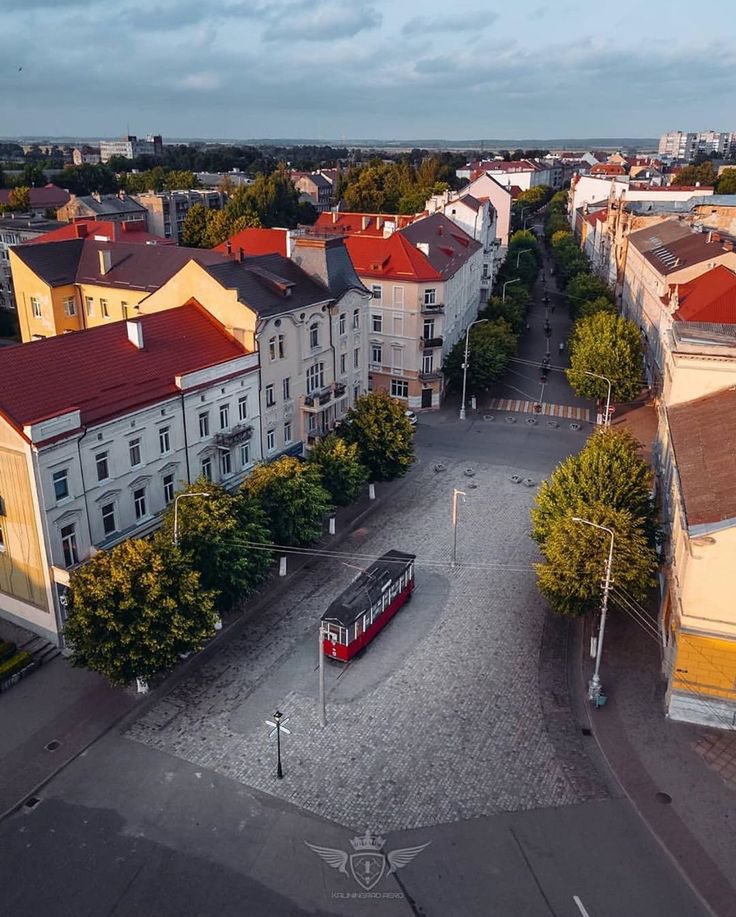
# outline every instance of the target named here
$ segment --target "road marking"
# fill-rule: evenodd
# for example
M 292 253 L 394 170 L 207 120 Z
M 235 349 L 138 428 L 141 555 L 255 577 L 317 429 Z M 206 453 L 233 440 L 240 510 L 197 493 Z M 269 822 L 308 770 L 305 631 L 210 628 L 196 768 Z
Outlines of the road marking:
M 576 904 L 579 910 L 582 917 L 590 917 L 588 912 L 577 895 L 574 895 L 573 898 L 574 903 Z
M 592 422 L 590 409 L 566 405 L 560 405 L 542 402 L 540 414 L 545 415 L 561 417 L 588 422 Z M 523 413 L 535 413 L 534 409 L 535 403 L 528 400 L 494 398 L 489 401 L 487 410 L 492 410 Z

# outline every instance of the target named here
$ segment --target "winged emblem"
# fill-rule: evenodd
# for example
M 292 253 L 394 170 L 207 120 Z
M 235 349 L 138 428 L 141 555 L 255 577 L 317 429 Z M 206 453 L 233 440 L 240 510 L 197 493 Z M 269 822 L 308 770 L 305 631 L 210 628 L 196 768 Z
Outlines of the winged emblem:
M 346 868 L 349 856 L 347 852 L 339 849 L 319 846 L 305 841 L 306 846 L 323 859 L 331 867 L 348 876 L 348 873 Z
M 423 850 L 432 842 L 429 842 L 422 845 L 408 848 L 402 848 L 387 852 L 387 858 L 389 866 L 388 874 L 397 872 L 397 870 L 406 866 Z

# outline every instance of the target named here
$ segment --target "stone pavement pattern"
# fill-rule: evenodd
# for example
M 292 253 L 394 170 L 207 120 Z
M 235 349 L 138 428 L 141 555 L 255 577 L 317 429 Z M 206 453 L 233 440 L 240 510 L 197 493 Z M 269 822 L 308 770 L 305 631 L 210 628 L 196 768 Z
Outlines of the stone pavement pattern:
M 339 559 L 322 558 L 281 598 L 246 625 L 229 645 L 130 726 L 128 736 L 346 825 L 386 831 L 430 825 L 494 813 L 570 804 L 580 801 L 547 734 L 540 704 L 537 667 L 544 612 L 530 569 L 536 551 L 528 536 L 528 513 L 535 489 L 510 482 L 512 473 L 528 477 L 521 469 L 474 464 L 474 477 L 465 476 L 466 462 L 445 460 L 446 471 L 437 473 L 434 462 L 417 465 L 392 502 L 371 520 L 371 528 L 355 531 L 339 549 L 356 555 L 352 564 L 368 563 L 359 557 L 398 548 L 417 553 L 417 590 L 412 600 L 368 649 L 345 670 L 329 662 L 328 726 L 319 727 L 317 699 L 317 622 L 325 607 L 356 574 Z M 285 780 L 274 778 L 274 746 L 263 720 L 278 707 L 288 715 L 292 734 L 283 738 Z M 451 536 L 450 513 L 453 486 L 468 492 L 460 511 L 457 558 L 465 565 L 450 569 Z M 401 647 L 401 654 L 391 654 L 393 643 Z

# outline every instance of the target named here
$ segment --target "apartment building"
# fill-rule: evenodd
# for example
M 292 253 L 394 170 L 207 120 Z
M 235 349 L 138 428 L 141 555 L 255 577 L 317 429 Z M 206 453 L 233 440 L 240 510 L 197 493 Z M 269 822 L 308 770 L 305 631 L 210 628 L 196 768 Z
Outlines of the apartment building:
M 73 164 L 77 166 L 85 164 L 98 165 L 101 161 L 101 155 L 99 147 L 95 147 L 87 145 L 72 149 L 72 158 Z
M 98 192 L 94 192 L 90 195 L 80 196 L 72 195 L 66 204 L 57 209 L 57 218 L 63 221 L 72 222 L 80 218 L 88 218 L 109 221 L 127 222 L 142 221 L 146 227 L 147 210 L 132 197 L 127 195 L 123 190 L 117 194 L 102 195 Z
M 511 221 L 511 207 L 513 199 L 510 189 L 500 184 L 489 172 L 484 172 L 473 179 L 457 193 L 458 198 L 469 194 L 477 200 L 487 200 L 495 211 L 496 219 L 495 233 L 500 242 L 500 249 L 498 255 L 502 259 L 508 246 Z
M 333 182 L 323 175 L 318 173 L 296 173 L 293 178 L 295 188 L 299 191 L 303 198 L 307 200 L 315 206 L 320 213 L 329 209 L 333 205 L 334 193 Z
M 134 200 L 145 209 L 147 216 L 147 227 L 149 231 L 178 244 L 181 240 L 183 223 L 192 206 L 199 203 L 208 210 L 223 210 L 228 197 L 220 190 L 176 190 L 174 191 L 152 191 L 134 195 Z
M 16 310 L 16 303 L 10 261 L 9 251 L 10 247 L 41 238 L 47 233 L 65 225 L 60 222 L 39 217 L 11 213 L 0 216 L 0 308 Z
M 107 243 L 84 237 L 54 242 L 39 242 L 10 248 L 10 262 L 22 340 L 29 341 L 104 324 L 135 316 L 141 301 L 158 289 L 192 259 L 206 264 L 226 261 L 228 256 L 207 250 L 186 248 L 170 245 L 152 245 L 128 242 Z
M 698 132 L 671 131 L 661 136 L 658 148 L 659 155 L 667 159 L 691 162 L 699 155 L 716 154 L 718 158 L 728 158 L 736 149 L 736 133 L 732 132 L 702 131 Z
M 145 140 L 140 140 L 134 135 L 127 135 L 118 140 L 101 140 L 99 146 L 101 163 L 105 163 L 114 157 L 120 157 L 128 159 L 133 159 L 141 155 L 161 156 L 163 151 L 163 143 L 161 135 L 148 135 Z
M 97 551 L 152 531 L 177 490 L 203 475 L 235 489 L 260 456 L 259 379 L 258 355 L 236 342 L 207 311 L 192 303 L 176 309 L 0 351 L 0 374 L 5 382 L 0 393 L 0 614 L 61 646 L 68 572 Z

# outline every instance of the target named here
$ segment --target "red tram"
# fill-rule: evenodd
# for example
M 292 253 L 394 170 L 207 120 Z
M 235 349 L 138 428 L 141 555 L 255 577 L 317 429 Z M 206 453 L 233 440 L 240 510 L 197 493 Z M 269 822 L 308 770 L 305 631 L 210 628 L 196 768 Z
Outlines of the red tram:
M 330 606 L 322 617 L 323 651 L 328 657 L 346 662 L 371 641 L 410 597 L 414 586 L 414 567 L 415 555 L 392 550 L 382 556 L 356 578 Z

